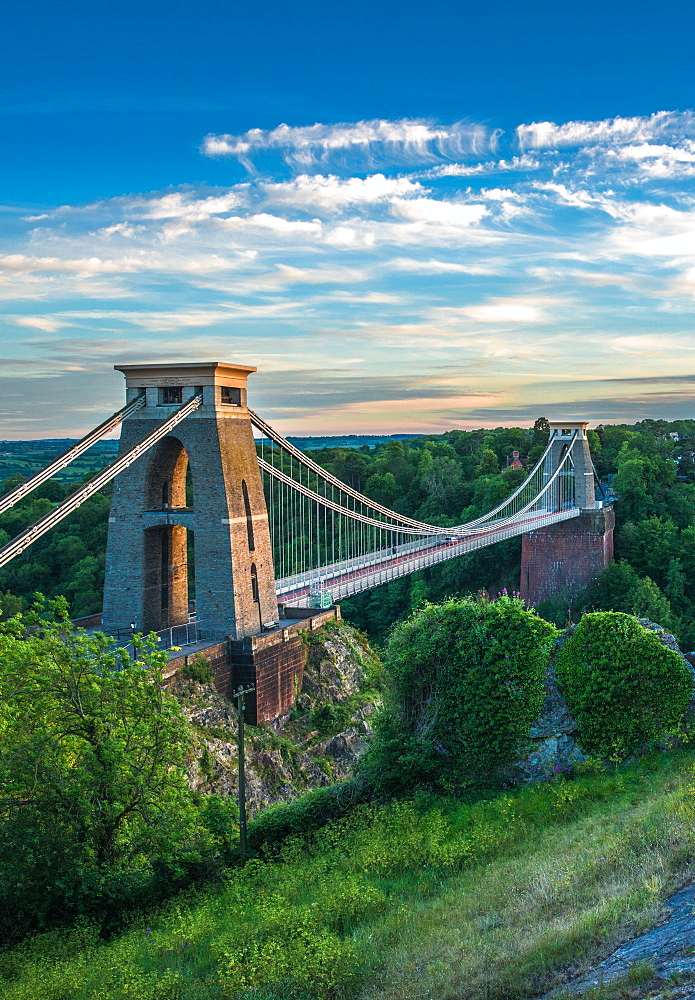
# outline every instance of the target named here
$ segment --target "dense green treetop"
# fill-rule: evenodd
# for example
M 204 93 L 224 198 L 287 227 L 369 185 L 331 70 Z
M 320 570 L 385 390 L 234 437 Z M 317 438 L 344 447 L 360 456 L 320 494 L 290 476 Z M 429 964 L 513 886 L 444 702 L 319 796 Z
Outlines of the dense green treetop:
M 634 617 L 618 612 L 599 612 L 585 615 L 556 657 L 556 671 L 561 690 L 579 724 L 580 738 L 586 749 L 601 756 L 621 760 L 629 755 L 651 749 L 664 734 L 675 732 L 681 723 L 693 692 L 693 679 L 690 669 L 679 654 L 663 645 L 656 634 L 642 627 Z
M 432 782 L 451 789 L 484 780 L 498 768 L 510 762 L 527 740 L 530 725 L 539 716 L 544 694 L 543 682 L 557 629 L 526 608 L 520 599 L 503 594 L 493 601 L 482 595 L 475 599 L 447 600 L 440 604 L 427 604 L 394 629 L 386 649 L 385 664 L 393 685 L 392 709 L 379 721 L 376 743 L 365 765 L 377 787 L 394 790 Z
M 187 782 L 186 769 L 192 750 L 192 734 L 177 700 L 165 691 L 160 673 L 166 656 L 143 640 L 136 661 L 131 663 L 125 650 L 113 648 L 106 636 L 74 632 L 66 617 L 65 601 L 52 603 L 53 618 L 14 618 L 0 626 L 0 928 L 11 938 L 60 918 L 138 901 L 138 895 L 157 880 L 154 866 L 169 866 L 169 876 L 225 846 L 206 826 L 208 803 L 203 808 Z M 227 807 L 230 836 L 234 808 Z

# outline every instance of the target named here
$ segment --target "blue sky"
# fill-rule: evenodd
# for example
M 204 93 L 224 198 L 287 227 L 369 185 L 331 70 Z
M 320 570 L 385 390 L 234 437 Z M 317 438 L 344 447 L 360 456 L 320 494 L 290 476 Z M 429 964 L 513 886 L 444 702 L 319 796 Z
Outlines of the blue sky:
M 604 421 L 693 415 L 693 304 L 695 293 L 695 138 L 692 8 L 670 1 L 640 12 L 633 4 L 319 4 L 239 5 L 183 2 L 99 5 L 55 2 L 7 7 L 0 78 L 2 137 L 0 212 L 0 438 L 78 435 L 120 404 L 124 390 L 113 363 L 216 358 L 258 365 L 251 384 L 253 405 L 286 433 L 403 432 L 530 422 L 540 414 Z

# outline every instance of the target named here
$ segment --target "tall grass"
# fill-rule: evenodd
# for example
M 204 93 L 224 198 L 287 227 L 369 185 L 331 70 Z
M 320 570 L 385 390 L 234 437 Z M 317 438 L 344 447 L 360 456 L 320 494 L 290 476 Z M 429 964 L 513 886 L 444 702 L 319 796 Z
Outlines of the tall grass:
M 625 935 L 645 927 L 657 917 L 663 899 L 688 868 L 695 843 L 695 750 L 670 753 L 612 772 L 525 788 L 476 804 L 425 797 L 383 805 L 366 805 L 309 837 L 288 842 L 274 861 L 253 860 L 203 896 L 177 899 L 156 917 L 139 919 L 120 937 L 103 943 L 91 926 L 43 935 L 0 957 L 0 996 L 5 1000 L 293 1000 L 398 1000 L 413 997 L 452 1000 L 528 997 L 562 982 L 568 971 L 586 968 Z

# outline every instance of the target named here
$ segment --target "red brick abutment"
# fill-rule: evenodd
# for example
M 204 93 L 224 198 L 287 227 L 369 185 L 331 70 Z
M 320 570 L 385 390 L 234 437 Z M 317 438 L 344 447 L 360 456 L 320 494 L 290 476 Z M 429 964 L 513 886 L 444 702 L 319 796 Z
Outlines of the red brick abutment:
M 228 639 L 218 642 L 200 643 L 170 659 L 165 669 L 165 678 L 172 680 L 179 675 L 194 656 L 201 655 L 209 661 L 213 674 L 213 684 L 220 694 L 230 698 L 239 685 L 255 687 L 255 692 L 246 696 L 246 720 L 252 724 L 270 722 L 290 712 L 301 689 L 309 647 L 301 639 L 301 632 L 316 630 L 331 620 L 341 619 L 339 605 L 326 609 L 286 608 L 277 628 L 262 634 L 239 639 Z
M 592 585 L 602 570 L 613 561 L 615 516 L 614 509 L 610 506 L 595 510 L 585 510 L 577 517 L 526 533 L 522 537 L 520 592 L 526 603 L 532 606 L 547 600 L 556 594 L 576 595 L 579 591 Z

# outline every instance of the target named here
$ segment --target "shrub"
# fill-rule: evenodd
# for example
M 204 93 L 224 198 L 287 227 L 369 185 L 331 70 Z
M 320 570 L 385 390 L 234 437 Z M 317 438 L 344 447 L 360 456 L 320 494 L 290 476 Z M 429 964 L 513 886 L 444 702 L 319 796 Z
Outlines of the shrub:
M 661 736 L 677 729 L 683 718 L 693 689 L 692 674 L 679 654 L 661 644 L 656 634 L 643 628 L 634 617 L 621 612 L 596 612 L 585 616 L 558 654 L 556 666 L 560 688 L 579 724 L 581 741 L 588 751 L 612 759 L 623 759 L 631 754 L 642 752 L 654 746 Z
M 528 737 L 530 725 L 539 715 L 543 698 L 543 682 L 556 629 L 526 608 L 520 599 L 504 595 L 494 602 L 485 598 L 446 601 L 439 605 L 428 604 L 395 629 L 388 644 L 385 663 L 393 682 L 392 707 L 378 720 L 373 746 L 364 763 L 364 775 L 371 784 L 390 793 L 434 782 L 449 790 L 484 779 L 510 760 Z
M 351 705 L 346 703 L 317 705 L 311 712 L 311 726 L 318 731 L 320 735 L 329 735 L 347 728 L 352 714 Z
M 104 635 L 75 632 L 67 617 L 65 602 L 57 599 L 49 607 L 54 622 L 35 613 L 30 629 L 19 616 L 0 625 L 0 795 L 4 820 L 0 826 L 0 929 L 3 941 L 77 917 L 94 917 L 113 927 L 124 910 L 154 903 L 178 887 L 213 871 L 220 847 L 228 846 L 213 828 L 221 824 L 210 803 L 207 814 L 186 781 L 186 767 L 192 751 L 192 732 L 176 700 L 165 689 L 161 671 L 165 658 L 150 639 L 135 638 L 138 658 L 134 663 Z
M 200 684 L 208 684 L 212 682 L 213 676 L 212 668 L 209 660 L 202 653 L 195 653 L 184 666 L 181 672 L 182 679 Z
M 562 588 L 545 601 L 538 604 L 536 610 L 541 617 L 562 629 L 572 622 L 578 620 L 582 611 L 586 610 L 587 602 L 587 595 L 585 589 L 577 592 L 571 592 L 566 588 Z
M 288 837 L 307 834 L 322 827 L 328 822 L 343 816 L 366 797 L 364 788 L 361 783 L 353 780 L 316 789 L 301 796 L 296 800 L 266 808 L 248 826 L 248 841 L 251 850 L 270 849 L 279 845 Z

